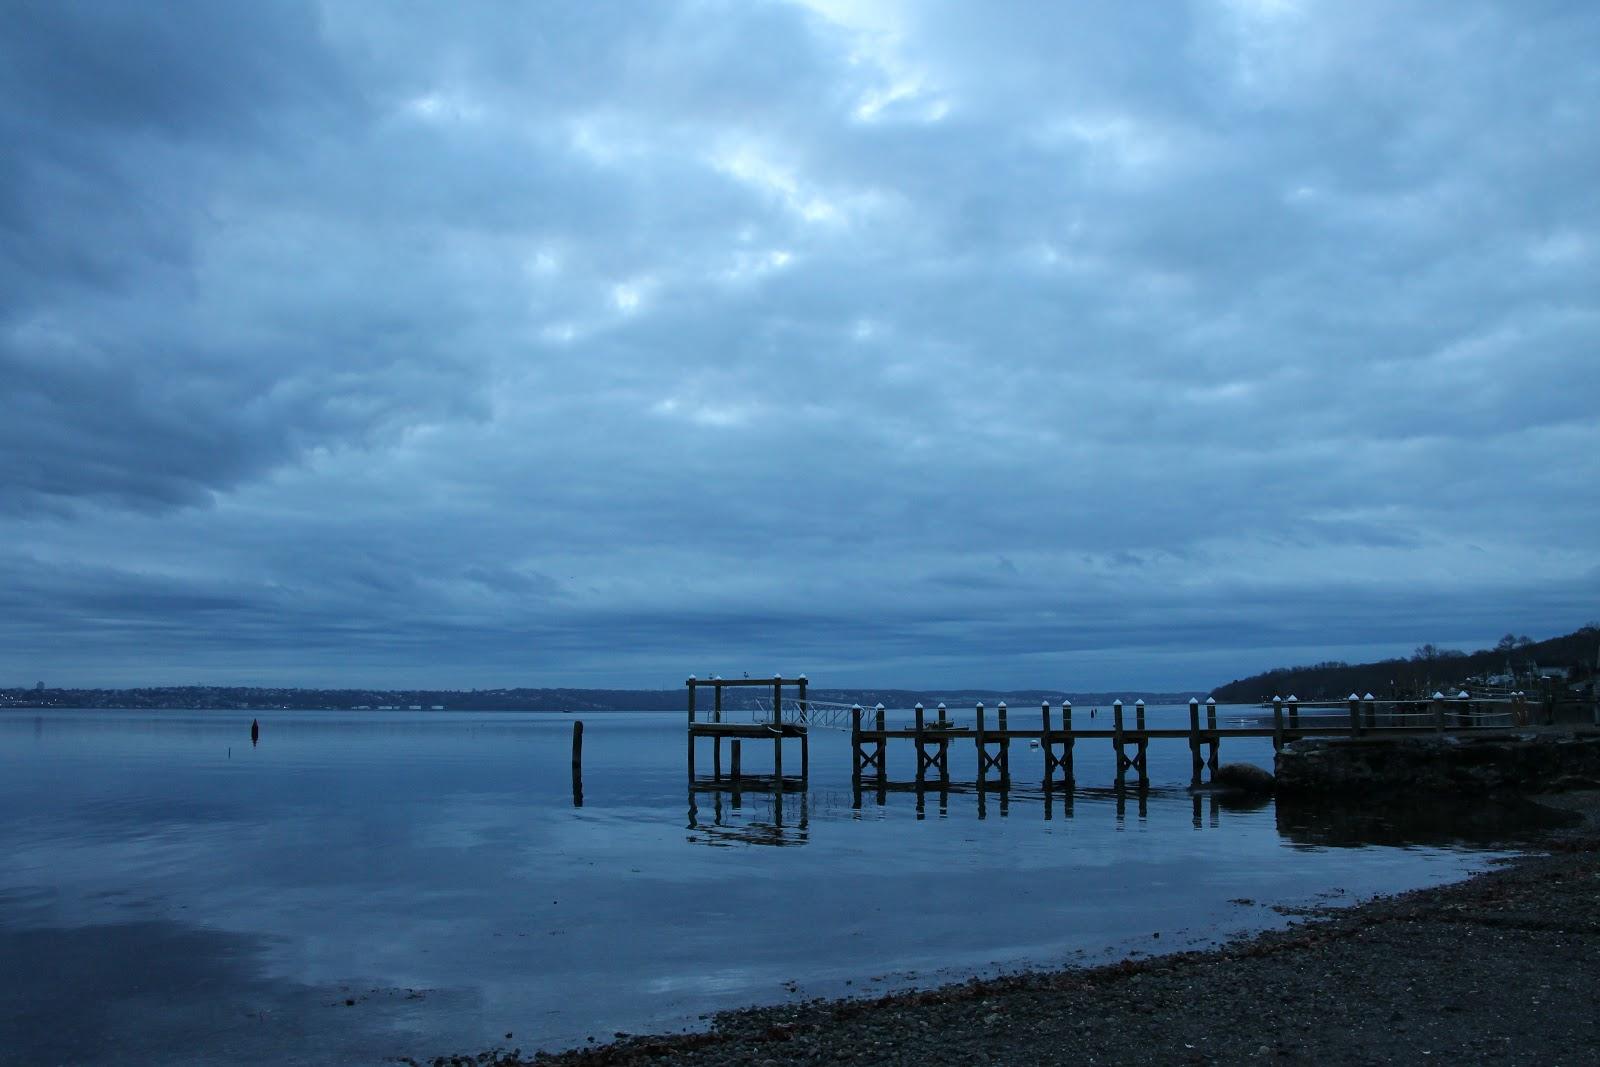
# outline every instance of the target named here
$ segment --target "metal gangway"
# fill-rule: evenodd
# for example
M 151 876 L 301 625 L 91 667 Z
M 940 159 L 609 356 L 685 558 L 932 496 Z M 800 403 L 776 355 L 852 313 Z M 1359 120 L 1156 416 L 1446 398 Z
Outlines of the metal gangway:
M 753 697 L 754 706 L 750 718 L 751 723 L 765 724 L 777 721 L 794 725 L 849 731 L 852 723 L 852 710 L 860 705 L 784 697 L 777 716 L 773 714 L 772 702 L 758 695 Z

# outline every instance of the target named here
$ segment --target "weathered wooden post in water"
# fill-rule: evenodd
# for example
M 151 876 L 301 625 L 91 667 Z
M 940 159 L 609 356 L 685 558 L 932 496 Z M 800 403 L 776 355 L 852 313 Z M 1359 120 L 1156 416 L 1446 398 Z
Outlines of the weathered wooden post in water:
M 1040 738 L 1040 746 L 1043 750 L 1045 763 L 1044 790 L 1048 795 L 1053 789 L 1056 764 L 1051 727 L 1051 709 L 1048 701 L 1041 701 L 1042 728 Z
M 582 776 L 582 752 L 584 723 L 580 720 L 574 720 L 573 725 L 571 767 L 573 802 L 575 807 L 581 807 L 583 803 Z
M 1192 769 L 1191 780 L 1191 788 L 1197 788 L 1202 784 L 1203 762 L 1201 751 L 1199 707 L 1198 699 L 1192 697 L 1189 703 L 1189 739 Z M 1197 811 L 1196 819 L 1200 818 Z
M 976 718 L 975 735 L 975 742 L 978 759 L 978 776 L 977 781 L 980 798 L 985 789 L 986 783 L 986 773 L 989 761 L 985 738 L 985 710 L 983 702 L 977 702 L 975 709 Z
M 1283 701 L 1281 696 L 1274 695 L 1273 700 L 1274 729 L 1273 738 L 1273 745 L 1275 753 L 1282 750 L 1284 742 L 1284 732 Z
M 1351 692 L 1348 697 L 1349 713 L 1349 729 L 1352 737 L 1360 736 L 1362 732 L 1361 711 L 1361 704 L 1360 697 L 1355 692 Z
M 916 780 L 919 786 L 925 781 L 925 772 L 929 762 L 924 743 L 925 709 L 920 701 L 914 706 L 914 741 L 916 753 Z M 919 787 L 918 799 L 920 805 L 922 797 Z M 919 806 L 919 816 L 921 811 Z
M 777 787 L 781 791 L 783 778 L 782 753 L 782 717 L 781 712 L 782 690 L 782 675 L 776 675 L 773 682 L 774 696 L 772 715 L 772 727 L 774 735 L 774 776 Z
M 1444 729 L 1444 698 L 1442 692 L 1436 690 L 1431 697 L 1431 708 L 1434 727 L 1436 732 L 1442 733 Z
M 1287 698 L 1288 716 L 1288 720 L 1289 728 L 1293 731 L 1298 731 L 1300 727 L 1299 712 L 1299 705 L 1298 698 L 1292 694 Z
M 1124 773 L 1131 765 L 1132 761 L 1127 758 L 1124 750 L 1123 725 L 1123 704 L 1120 698 L 1113 702 L 1113 745 L 1116 753 L 1117 771 L 1117 784 L 1121 786 Z
M 1219 764 L 1220 737 L 1216 711 L 1216 701 L 1214 696 L 1209 696 L 1206 702 L 1207 714 L 1207 729 L 1210 737 L 1209 750 L 1208 768 L 1214 780 Z
M 1141 787 L 1148 785 L 1147 764 L 1147 757 L 1149 738 L 1146 728 L 1145 715 L 1145 703 L 1142 698 L 1136 701 L 1135 707 L 1137 732 L 1135 765 L 1138 771 Z
M 713 779 L 720 781 L 722 777 L 722 739 L 720 734 L 714 737 L 713 766 Z M 723 688 L 720 684 L 714 687 L 714 699 L 713 722 L 720 724 L 722 720 L 723 700 Z M 713 682 L 720 680 L 720 676 L 713 675 Z
M 1000 778 L 1003 788 L 1009 788 L 1010 781 L 1009 774 L 1009 749 L 1010 743 L 1007 718 L 1008 714 L 1006 702 L 1001 701 L 997 708 L 998 727 L 1000 740 L 998 753 Z
M 937 721 L 940 732 L 940 737 L 938 743 L 938 763 L 941 780 L 947 784 L 949 778 L 948 757 L 949 739 L 948 735 L 949 723 L 946 706 L 942 701 L 937 707 Z
M 690 675 L 686 682 L 688 693 L 687 703 L 688 713 L 688 735 L 687 742 L 688 746 L 687 761 L 689 783 L 693 784 L 695 777 L 695 736 L 696 694 L 696 679 L 695 675 Z

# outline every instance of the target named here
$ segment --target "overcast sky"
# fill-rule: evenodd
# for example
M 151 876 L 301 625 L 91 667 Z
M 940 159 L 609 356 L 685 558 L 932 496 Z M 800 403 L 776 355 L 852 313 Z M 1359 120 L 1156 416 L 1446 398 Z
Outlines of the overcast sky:
M 807 673 L 815 685 L 1203 688 L 1277 664 L 1491 644 L 1506 630 L 1546 637 L 1600 617 L 1600 5 L 1576 3 L 1211 0 L 1166 4 L 777 2 L 137 4 L 51 1 L 0 10 L 0 684 L 607 685 L 668 688 L 690 674 Z

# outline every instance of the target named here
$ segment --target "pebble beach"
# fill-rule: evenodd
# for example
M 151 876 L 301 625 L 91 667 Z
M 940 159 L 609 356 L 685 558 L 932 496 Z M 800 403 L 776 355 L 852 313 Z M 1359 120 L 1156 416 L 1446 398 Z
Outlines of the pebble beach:
M 1514 859 L 1460 883 L 1372 900 L 1348 907 L 1298 910 L 1288 927 L 1205 951 L 1127 960 L 1092 968 L 1029 973 L 868 1000 L 817 1001 L 718 1014 L 704 1033 L 619 1037 L 613 1043 L 553 1054 L 499 1049 L 427 1060 L 433 1066 L 572 1067 L 864 1064 L 1226 1064 L 1252 1062 L 1337 1064 L 1424 1063 L 1587 1064 L 1600 1054 L 1600 794 L 1590 791 L 1540 799 L 1573 814 L 1574 822 Z

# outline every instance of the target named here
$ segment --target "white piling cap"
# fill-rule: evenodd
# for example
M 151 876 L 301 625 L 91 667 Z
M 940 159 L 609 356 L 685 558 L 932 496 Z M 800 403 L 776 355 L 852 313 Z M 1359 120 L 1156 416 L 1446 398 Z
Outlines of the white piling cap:
M 1070 700 L 1063 699 L 1062 704 L 1063 708 L 1070 708 L 1073 706 Z
M 1458 694 L 1458 699 L 1466 699 L 1470 698 L 1470 694 L 1466 690 L 1462 689 Z
M 984 702 L 980 701 L 975 704 L 976 709 L 981 709 L 985 707 Z
M 1208 705 L 1215 705 L 1216 701 L 1214 696 L 1208 696 L 1206 703 Z
M 1291 703 L 1298 703 L 1297 697 L 1292 694 L 1287 698 L 1286 702 Z
M 1005 701 L 1000 701 L 998 705 L 997 704 L 997 709 L 1006 709 L 1007 705 Z
M 1281 702 L 1283 698 L 1279 695 L 1275 695 L 1272 699 L 1274 703 Z
M 808 680 L 806 675 L 802 673 L 802 674 L 798 676 L 797 681 L 806 681 Z
M 852 710 L 861 710 L 861 706 L 857 703 L 852 705 Z
M 1361 699 L 1356 692 L 1351 692 L 1347 699 L 1354 701 L 1357 701 Z
M 946 705 L 942 702 L 937 705 L 938 709 L 945 709 Z
M 779 673 L 775 673 L 773 677 L 773 681 L 781 681 L 782 677 L 781 672 Z
M 1123 701 L 1119 698 L 1114 701 L 1113 704 L 1114 707 L 1119 707 L 1123 706 Z
M 1189 703 L 1192 706 L 1198 706 L 1199 702 L 1198 698 L 1192 697 Z
M 692 681 L 696 680 L 696 676 L 692 674 L 691 674 L 687 680 Z
M 914 706 L 914 710 L 923 710 L 923 705 L 919 700 Z
M 1048 700 L 1041 700 L 1041 707 L 1047 709 L 1051 706 Z
M 1444 699 L 1443 693 L 1439 691 L 1434 691 L 1436 692 L 1432 695 L 1432 699 Z
M 880 702 L 875 705 L 875 710 L 884 710 L 884 705 Z
M 1141 699 L 1136 700 L 1136 707 L 1145 707 L 1145 702 Z
M 1370 692 L 1367 692 L 1361 699 L 1367 701 L 1371 701 L 1375 699 L 1374 695 Z
M 713 675 L 711 680 L 720 680 L 720 675 Z

